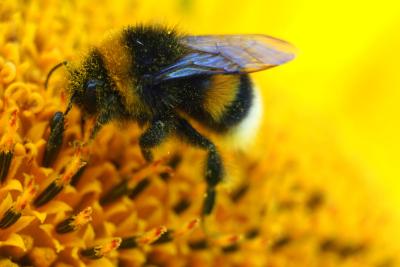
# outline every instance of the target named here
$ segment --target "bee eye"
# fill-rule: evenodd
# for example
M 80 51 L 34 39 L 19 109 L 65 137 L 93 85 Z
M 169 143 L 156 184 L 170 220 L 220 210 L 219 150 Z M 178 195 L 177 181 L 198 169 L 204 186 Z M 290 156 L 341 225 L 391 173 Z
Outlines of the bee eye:
M 89 80 L 86 85 L 86 91 L 94 91 L 96 89 L 97 85 L 98 84 L 96 80 Z
M 105 83 L 99 80 L 88 80 L 85 87 L 85 94 L 90 95 L 91 95 L 95 96 L 95 92 L 98 86 L 99 87 L 100 87 Z
M 84 96 L 83 100 L 84 102 L 85 109 L 90 113 L 94 113 L 96 109 L 97 103 L 97 96 L 96 89 L 104 84 L 102 83 L 104 82 L 97 80 L 88 80 L 85 87 Z

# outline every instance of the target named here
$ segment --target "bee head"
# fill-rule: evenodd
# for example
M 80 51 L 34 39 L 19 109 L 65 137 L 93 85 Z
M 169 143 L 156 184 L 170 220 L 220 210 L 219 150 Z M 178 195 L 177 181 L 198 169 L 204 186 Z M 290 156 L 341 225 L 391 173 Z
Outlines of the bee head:
M 77 103 L 80 103 L 84 111 L 89 114 L 95 114 L 97 111 L 97 105 L 98 92 L 102 90 L 102 86 L 104 85 L 104 82 L 100 80 L 94 79 L 87 79 L 83 84 L 82 90 L 80 94 L 75 95 L 72 99 Z
M 69 92 L 70 100 L 72 104 L 76 104 L 85 114 L 92 115 L 97 114 L 107 93 L 111 90 L 111 83 L 104 66 L 102 58 L 99 52 L 93 49 L 85 59 L 81 65 L 78 65 L 69 69 L 69 82 L 67 91 Z

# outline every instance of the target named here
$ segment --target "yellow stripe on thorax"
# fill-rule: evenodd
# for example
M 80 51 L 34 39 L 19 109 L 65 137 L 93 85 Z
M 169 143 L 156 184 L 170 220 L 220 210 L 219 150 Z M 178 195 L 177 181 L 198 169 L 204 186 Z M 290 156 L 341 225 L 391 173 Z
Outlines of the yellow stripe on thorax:
M 101 42 L 98 48 L 103 57 L 104 63 L 110 77 L 116 85 L 116 88 L 122 96 L 126 109 L 132 114 L 137 114 L 143 111 L 144 107 L 139 97 L 134 90 L 136 83 L 130 71 L 132 67 L 132 57 L 129 53 L 129 50 L 123 42 L 121 31 L 113 31 L 107 35 L 105 39 Z
M 203 102 L 204 108 L 211 116 L 215 121 L 220 121 L 225 111 L 231 104 L 236 98 L 237 92 L 239 88 L 240 76 L 234 75 L 216 75 L 211 77 L 211 83 L 210 87 L 207 91 Z

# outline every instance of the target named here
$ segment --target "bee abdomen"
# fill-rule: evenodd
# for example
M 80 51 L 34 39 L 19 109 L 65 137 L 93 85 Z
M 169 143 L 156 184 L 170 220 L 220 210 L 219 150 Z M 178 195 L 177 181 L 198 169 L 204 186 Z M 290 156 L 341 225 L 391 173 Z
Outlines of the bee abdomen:
M 214 131 L 223 133 L 239 125 L 248 115 L 253 102 L 253 86 L 249 76 L 247 75 L 215 75 L 210 78 L 209 88 L 206 88 L 203 96 L 200 108 L 192 111 L 190 115 L 200 122 Z
M 253 100 L 253 96 L 252 83 L 248 75 L 241 75 L 237 87 L 236 94 L 234 99 L 226 108 L 224 112 L 218 121 L 221 126 L 228 129 L 238 124 L 246 118 L 249 113 Z

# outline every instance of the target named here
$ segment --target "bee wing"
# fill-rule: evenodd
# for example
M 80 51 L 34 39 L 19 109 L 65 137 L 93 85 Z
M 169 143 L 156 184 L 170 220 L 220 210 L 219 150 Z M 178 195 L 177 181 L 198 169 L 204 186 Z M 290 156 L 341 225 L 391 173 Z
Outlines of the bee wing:
M 253 34 L 247 35 L 217 35 L 189 36 L 181 38 L 181 43 L 190 49 L 190 53 L 180 59 L 175 63 L 165 68 L 156 75 L 156 80 L 160 81 L 204 74 L 220 74 L 247 73 L 259 71 L 283 64 L 293 59 L 295 54 L 293 46 L 282 40 L 265 35 Z

